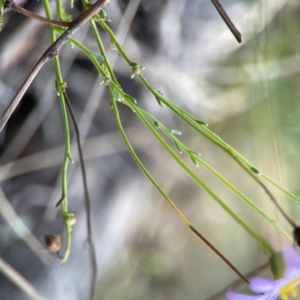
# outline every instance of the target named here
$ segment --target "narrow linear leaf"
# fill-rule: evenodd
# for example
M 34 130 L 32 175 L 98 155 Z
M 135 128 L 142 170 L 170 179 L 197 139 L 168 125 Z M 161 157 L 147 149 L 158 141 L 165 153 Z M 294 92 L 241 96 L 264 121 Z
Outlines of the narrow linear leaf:
M 155 127 L 158 128 L 160 128 L 160 124 L 157 120 L 153 120 L 155 121 L 153 122 Z
M 192 154 L 200 157 L 202 155 L 198 152 L 194 151 L 190 149 L 187 151 Z
M 162 96 L 163 96 L 163 93 L 159 90 L 155 88 L 153 88 L 154 90 Z
M 69 40 L 68 43 L 70 47 L 70 48 L 74 49 L 74 43 L 73 42 Z
M 251 168 L 250 166 L 250 170 L 254 173 L 258 175 L 262 174 L 261 173 L 259 170 L 252 166 Z
M 137 105 L 137 100 L 133 97 L 129 95 L 124 93 L 124 97 L 125 97 L 129 100 L 136 105 Z
M 219 136 L 213 132 L 211 130 L 209 134 L 217 140 L 220 141 L 224 141 L 219 137 L 221 136 Z
M 159 106 L 163 107 L 163 105 L 159 97 L 155 96 L 155 98 L 157 101 Z
M 90 52 L 97 61 L 102 62 L 104 61 L 104 58 L 101 54 L 91 51 Z
M 194 121 L 200 125 L 202 125 L 208 127 L 208 123 L 205 122 L 197 119 Z
M 72 158 L 71 153 L 68 153 L 68 157 L 69 161 L 73 164 L 74 163 L 74 159 Z
M 194 164 L 198 167 L 199 167 L 199 164 L 197 160 L 192 156 L 190 156 L 190 158 Z
M 5 1 L 4 0 L 0 0 L 0 31 L 1 29 L 1 25 L 3 24 L 2 20 L 3 16 L 3 13 Z
M 173 141 L 176 147 L 180 154 L 184 153 L 183 152 L 182 148 L 179 144 L 178 142 L 174 141 Z
M 183 134 L 179 131 L 175 130 L 171 130 L 171 133 L 177 135 L 181 135 Z
M 120 92 L 116 91 L 113 87 L 112 90 L 114 97 L 116 101 L 122 101 L 122 96 L 118 93 Z

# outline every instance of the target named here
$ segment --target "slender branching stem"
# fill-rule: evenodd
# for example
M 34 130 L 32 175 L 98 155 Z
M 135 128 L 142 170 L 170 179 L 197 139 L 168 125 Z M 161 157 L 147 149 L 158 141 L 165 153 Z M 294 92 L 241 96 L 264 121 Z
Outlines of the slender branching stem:
M 259 179 L 257 175 L 263 174 L 259 171 L 239 153 L 209 129 L 208 130 L 207 125 L 200 125 L 194 117 L 182 109 L 177 106 L 165 97 L 159 92 L 149 84 L 145 77 L 141 74 L 137 75 L 141 80 L 147 89 L 157 98 L 174 112 L 178 117 L 184 121 L 193 128 L 225 151 L 262 187 L 265 192 L 275 204 L 278 208 L 282 214 L 293 227 L 297 227 L 295 223 L 289 218 L 279 205 L 275 198 L 270 191 Z M 118 42 L 115 36 L 111 30 L 103 20 L 98 21 L 102 27 L 108 34 L 116 47 L 123 58 L 128 64 L 130 66 L 132 66 L 134 62 L 131 60 L 122 47 Z M 294 195 L 288 192 L 278 184 L 268 178 L 267 176 L 263 175 L 263 177 L 286 194 L 299 203 L 300 203 L 300 199 Z M 220 9 L 219 12 L 222 12 L 222 16 L 227 16 L 229 21 L 230 20 L 226 13 L 220 4 L 217 0 L 212 0 L 215 5 Z M 232 26 L 230 28 L 235 28 L 231 21 Z
M 114 98 L 110 88 L 110 94 L 113 108 L 118 128 L 123 139 L 130 153 L 138 165 L 150 181 L 156 188 L 164 198 L 167 202 L 173 209 L 183 222 L 186 225 L 214 252 L 246 283 L 249 284 L 248 279 L 239 272 L 226 257 L 209 242 L 200 232 L 196 230 L 180 211 L 177 207 L 167 195 L 157 182 L 155 180 L 145 167 L 136 154 L 129 141 L 126 135 L 121 122 L 116 102 Z
M 72 226 L 70 223 L 70 219 L 75 216 L 68 211 L 67 181 L 67 177 L 68 165 L 71 158 L 70 136 L 68 118 L 65 104 L 63 95 L 62 88 L 65 84 L 63 81 L 61 72 L 59 59 L 57 55 L 54 58 L 54 65 L 56 76 L 56 89 L 59 96 L 62 116 L 64 133 L 65 150 L 62 164 L 61 177 L 61 185 L 62 193 L 60 203 L 62 213 L 65 226 L 66 236 L 66 242 L 65 249 L 61 257 L 61 263 L 66 262 L 69 256 L 71 250 Z M 52 16 L 48 0 L 43 0 L 43 2 L 47 18 L 52 20 Z M 56 40 L 54 28 L 51 26 L 49 26 L 52 44 Z
M 198 157 L 195 159 L 213 174 L 227 186 L 236 194 L 250 206 L 261 215 L 277 229 L 285 238 L 291 242 L 292 238 L 287 233 L 278 223 L 277 221 L 273 219 L 255 204 L 247 197 L 231 184 L 220 174 L 214 169 L 210 166 L 204 161 Z M 86 54 L 93 63 L 99 72 L 103 77 L 107 76 L 104 69 L 100 65 L 100 64 L 89 49 L 84 46 L 74 39 L 72 38 L 69 40 L 77 47 Z M 250 171 L 248 167 L 247 167 L 238 160 L 237 160 L 249 175 L 254 176 L 253 172 Z M 140 110 L 145 116 L 153 121 L 156 119 L 141 109 Z M 237 157 L 230 152 L 228 153 L 235 158 Z M 194 123 L 190 122 L 189 125 L 193 127 Z M 62 30 L 57 28 L 56 31 L 60 32 Z M 141 75 L 142 81 L 146 79 Z M 216 139 L 211 140 L 214 142 Z M 189 121 L 191 119 L 186 119 Z M 258 179 L 256 176 L 256 181 Z M 197 129 L 197 127 L 194 128 Z M 103 49 L 105 48 L 100 48 Z

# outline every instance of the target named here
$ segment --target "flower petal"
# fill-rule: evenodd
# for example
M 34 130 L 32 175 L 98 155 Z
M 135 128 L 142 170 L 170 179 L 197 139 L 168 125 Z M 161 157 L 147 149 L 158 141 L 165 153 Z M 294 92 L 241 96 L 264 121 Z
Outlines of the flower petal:
M 229 291 L 226 294 L 226 298 L 229 300 L 267 300 L 268 298 L 267 299 L 265 295 L 260 295 L 254 296 L 242 294 L 236 293 Z
M 254 277 L 249 280 L 249 286 L 254 292 L 261 293 L 265 293 L 274 290 L 274 289 L 276 285 L 276 281 L 266 278 Z
M 283 256 L 286 268 L 285 273 L 285 277 L 289 277 L 290 273 L 293 277 L 297 272 L 300 276 L 300 256 L 296 249 L 291 245 L 289 244 L 284 247 Z

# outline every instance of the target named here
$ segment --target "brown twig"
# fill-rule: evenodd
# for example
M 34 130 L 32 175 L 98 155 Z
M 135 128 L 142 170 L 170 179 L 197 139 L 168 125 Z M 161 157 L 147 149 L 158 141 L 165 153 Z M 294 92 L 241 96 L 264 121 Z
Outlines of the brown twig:
M 211 0 L 215 7 L 226 24 L 238 42 L 239 43 L 243 42 L 242 41 L 241 36 L 242 38 L 242 35 L 235 26 L 218 0 Z
M 92 229 L 91 206 L 90 196 L 89 195 L 87 181 L 85 166 L 82 148 L 79 128 L 70 102 L 66 92 L 65 88 L 63 88 L 63 92 L 64 100 L 69 111 L 75 130 L 77 142 L 79 156 L 82 174 L 85 198 L 86 211 L 87 221 L 87 236 L 88 234 L 87 240 L 89 247 L 90 252 L 92 276 L 90 294 L 90 298 L 88 299 L 93 299 L 95 294 L 96 289 L 97 271 L 96 253 L 93 238 Z
M 0 119 L 0 132 L 1 132 L 14 111 L 17 106 L 21 100 L 24 94 L 36 76 L 45 63 L 52 59 L 53 57 L 57 56 L 59 52 L 63 45 L 67 42 L 69 38 L 73 36 L 78 29 L 82 26 L 100 9 L 106 5 L 110 0 L 99 0 L 87 10 L 74 19 L 68 29 L 48 48 L 40 58 L 35 66 L 13 99 L 4 113 Z
M 281 207 L 278 202 L 266 186 L 260 181 L 259 182 L 260 186 L 262 187 L 265 192 L 269 197 L 270 199 L 275 205 L 284 217 L 290 224 L 294 229 L 297 228 L 297 224 L 289 217 Z
M 221 258 L 243 281 L 247 284 L 249 284 L 249 282 L 247 278 L 228 260 L 221 252 L 217 249 L 201 234 L 191 225 L 189 225 L 189 227 L 204 243 Z
M 58 21 L 45 18 L 27 10 L 19 5 L 13 1 L 7 3 L 6 8 L 9 8 L 15 11 L 16 12 L 24 15 L 31 18 L 46 24 L 63 27 L 70 27 L 72 24 L 72 22 L 70 22 Z

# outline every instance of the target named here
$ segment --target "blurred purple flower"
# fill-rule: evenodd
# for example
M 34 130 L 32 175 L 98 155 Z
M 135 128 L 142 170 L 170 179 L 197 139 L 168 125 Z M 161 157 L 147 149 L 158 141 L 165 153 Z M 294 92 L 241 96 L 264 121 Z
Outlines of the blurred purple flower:
M 290 293 L 294 298 L 298 292 L 295 287 L 300 283 L 300 255 L 295 248 L 291 245 L 286 245 L 283 252 L 283 257 L 285 264 L 285 270 L 284 277 L 278 280 L 274 280 L 265 278 L 254 277 L 249 280 L 249 286 L 251 290 L 259 294 L 260 295 L 248 295 L 236 293 L 229 291 L 225 294 L 228 300 L 276 300 L 279 295 L 281 299 L 285 300 L 289 299 L 287 293 Z

